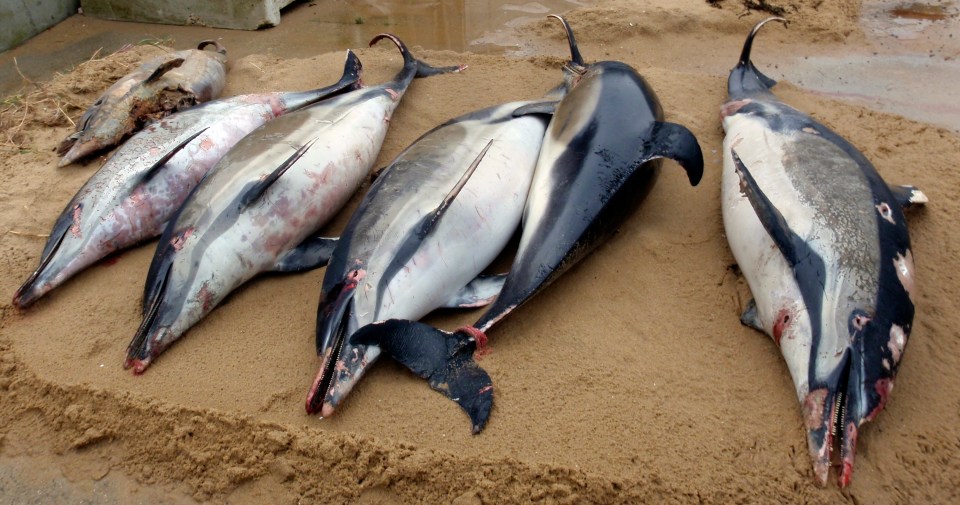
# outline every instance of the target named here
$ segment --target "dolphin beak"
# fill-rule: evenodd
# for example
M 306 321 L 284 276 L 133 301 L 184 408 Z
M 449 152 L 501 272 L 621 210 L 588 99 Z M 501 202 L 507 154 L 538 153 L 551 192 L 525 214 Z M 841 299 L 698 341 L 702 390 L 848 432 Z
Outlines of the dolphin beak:
M 345 398 L 364 374 L 369 366 L 380 355 L 380 350 L 377 346 L 355 345 L 348 343 L 345 336 L 339 347 L 330 349 L 323 355 L 321 365 L 308 394 L 306 404 L 306 409 L 309 414 L 319 414 L 323 418 L 332 416 Z
M 64 167 L 90 155 L 98 151 L 103 147 L 100 142 L 99 142 L 94 139 L 87 141 L 78 140 L 61 159 L 58 163 L 58 167 Z
M 839 365 L 830 375 L 824 386 L 810 391 L 805 397 L 803 407 L 808 436 L 808 442 L 817 481 L 821 486 L 826 484 L 830 467 L 834 463 L 839 466 L 838 484 L 842 488 L 848 486 L 852 479 L 859 429 L 865 423 L 871 421 L 883 410 L 892 391 L 894 378 L 900 355 L 892 355 L 888 344 L 891 328 L 869 321 L 853 333 L 851 344 Z

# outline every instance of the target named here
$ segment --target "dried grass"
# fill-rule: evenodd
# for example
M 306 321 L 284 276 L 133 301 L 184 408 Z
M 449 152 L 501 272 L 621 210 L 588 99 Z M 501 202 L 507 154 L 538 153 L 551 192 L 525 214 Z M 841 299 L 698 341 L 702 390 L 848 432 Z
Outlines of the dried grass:
M 126 45 L 110 55 L 100 57 L 100 48 L 87 60 L 65 73 L 57 73 L 51 81 L 39 83 L 32 81 L 21 72 L 15 58 L 14 63 L 16 70 L 25 83 L 25 92 L 0 99 L 0 149 L 22 152 L 29 151 L 28 131 L 36 127 L 57 127 L 70 126 L 76 129 L 76 124 L 88 104 L 92 103 L 103 91 L 119 78 L 128 73 L 145 60 L 171 50 L 160 45 L 161 41 L 141 41 L 140 45 Z

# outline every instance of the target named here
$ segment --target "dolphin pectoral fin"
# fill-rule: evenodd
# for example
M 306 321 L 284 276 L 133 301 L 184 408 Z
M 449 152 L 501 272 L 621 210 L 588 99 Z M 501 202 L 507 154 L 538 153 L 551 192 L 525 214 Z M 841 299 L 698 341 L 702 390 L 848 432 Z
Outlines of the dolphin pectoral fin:
M 751 299 L 748 303 L 747 307 L 741 315 L 740 320 L 743 325 L 750 327 L 762 332 L 765 332 L 761 322 L 760 323 L 759 315 L 756 303 L 754 299 Z
M 518 117 L 533 114 L 538 114 L 553 115 L 560 100 L 548 100 L 550 101 L 545 101 L 528 104 L 517 108 L 513 113 L 513 117 Z
M 897 186 L 891 185 L 890 189 L 897 201 L 904 210 L 915 205 L 922 205 L 928 203 L 928 197 L 922 191 L 915 187 L 905 185 Z
M 695 186 L 700 182 L 703 172 L 703 155 L 696 137 L 686 128 L 678 124 L 657 121 L 649 139 L 646 139 L 642 146 L 644 156 L 641 163 L 657 158 L 669 158 L 679 163 L 686 171 L 691 185 Z
M 473 358 L 474 351 L 485 343 L 485 335 L 474 329 L 463 329 L 452 333 L 440 330 L 423 323 L 405 320 L 388 320 L 361 327 L 351 338 L 351 344 L 375 345 L 420 377 L 428 380 L 431 387 L 457 403 L 470 416 L 473 434 L 479 433 L 484 427 L 489 417 L 493 402 L 493 386 L 489 375 L 477 365 Z
M 497 274 L 495 275 L 481 275 L 477 277 L 465 286 L 443 305 L 444 308 L 472 308 L 484 306 L 492 302 L 499 295 L 508 274 Z
M 240 204 L 241 208 L 246 208 L 261 197 L 271 185 L 277 181 L 280 177 L 304 155 L 316 141 L 316 137 L 300 147 L 289 157 L 269 174 L 247 189 L 240 200 Z
M 173 69 L 181 66 L 185 60 L 184 58 L 174 58 L 160 64 L 153 72 L 150 76 L 145 79 L 146 84 L 156 81 L 166 73 Z
M 329 261 L 338 242 L 339 238 L 321 237 L 312 237 L 307 239 L 295 248 L 289 251 L 280 258 L 272 271 L 283 273 L 290 273 L 303 272 L 325 266 Z

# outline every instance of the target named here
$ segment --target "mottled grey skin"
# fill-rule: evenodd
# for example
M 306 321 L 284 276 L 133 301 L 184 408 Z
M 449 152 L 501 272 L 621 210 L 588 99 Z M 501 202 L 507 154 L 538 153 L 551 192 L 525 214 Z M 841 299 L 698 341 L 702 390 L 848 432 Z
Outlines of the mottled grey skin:
M 901 207 L 917 202 L 913 188 L 890 189 L 867 159 L 854 146 L 813 118 L 779 101 L 769 89 L 776 83 L 758 71 L 749 59 L 754 35 L 767 20 L 758 24 L 747 38 L 739 63 L 731 72 L 728 83 L 729 101 L 722 110 L 725 131 L 725 223 L 728 239 L 757 300 L 742 317 L 743 322 L 770 334 L 781 348 L 802 404 L 816 478 L 822 485 L 826 480 L 834 447 L 839 445 L 842 464 L 838 482 L 845 487 L 851 480 L 858 428 L 874 418 L 886 404 L 913 321 L 914 309 L 911 297 L 913 269 L 909 235 Z M 753 219 L 728 208 L 726 191 L 739 183 L 739 194 L 752 205 L 758 223 L 783 255 L 779 263 L 757 262 L 769 244 L 743 235 L 750 223 L 730 221 L 727 214 Z M 768 295 L 774 284 L 778 293 L 796 290 L 801 300 L 780 302 Z M 783 280 L 776 280 L 776 270 L 781 262 Z
M 226 50 L 215 41 L 202 41 L 197 49 L 172 52 L 150 60 L 116 82 L 101 95 L 82 116 L 77 131 L 65 138 L 57 148 L 57 152 L 63 156 L 58 165 L 62 167 L 115 145 L 149 121 L 160 118 L 172 112 L 217 98 L 225 88 L 226 70 Z M 216 51 L 202 50 L 209 45 L 215 45 Z
M 311 91 L 244 95 L 208 102 L 172 115 L 151 124 L 123 144 L 104 166 L 91 177 L 68 204 L 56 222 L 41 256 L 40 265 L 15 294 L 13 304 L 23 309 L 80 271 L 110 254 L 159 235 L 167 221 L 182 204 L 190 192 L 227 151 L 254 129 L 278 116 L 358 86 L 360 63 L 352 51 L 348 51 L 343 76 L 335 85 Z
M 190 195 L 162 235 L 145 286 L 142 324 L 129 345 L 125 366 L 141 374 L 152 360 L 219 304 L 233 290 L 261 272 L 300 270 L 325 265 L 326 257 L 303 258 L 298 268 L 289 267 L 290 255 L 313 254 L 326 248 L 313 249 L 310 238 L 342 207 L 366 177 L 381 147 L 391 116 L 414 77 L 454 71 L 462 67 L 435 69 L 415 59 L 396 37 L 382 33 L 370 43 L 389 37 L 401 49 L 405 66 L 390 82 L 342 94 L 277 118 L 249 134 L 230 151 Z

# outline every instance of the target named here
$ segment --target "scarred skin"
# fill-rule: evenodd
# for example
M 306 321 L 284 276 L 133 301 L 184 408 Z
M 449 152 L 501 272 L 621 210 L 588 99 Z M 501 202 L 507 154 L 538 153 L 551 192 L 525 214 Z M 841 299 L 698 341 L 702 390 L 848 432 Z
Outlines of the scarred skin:
M 64 156 L 58 164 L 62 167 L 119 143 L 124 138 L 143 126 L 148 120 L 162 117 L 172 112 L 218 98 L 225 86 L 227 57 L 225 49 L 216 42 L 204 41 L 199 44 L 198 49 L 172 52 L 150 60 L 116 82 L 102 94 L 84 114 L 78 124 L 78 130 L 63 140 L 56 151 Z M 209 45 L 215 45 L 216 51 L 202 50 Z
M 112 253 L 159 235 L 166 223 L 208 171 L 241 139 L 259 126 L 291 110 L 295 110 L 355 84 L 359 79 L 359 60 L 349 51 L 343 79 L 333 86 L 312 91 L 245 95 L 210 102 L 172 115 L 150 125 L 127 141 L 103 167 L 79 190 L 58 219 L 41 256 L 41 264 L 15 295 L 13 303 L 23 309 L 83 269 Z
M 821 486 L 826 482 L 833 459 L 839 462 L 838 480 L 841 488 L 851 482 L 858 433 L 863 424 L 874 419 L 886 406 L 913 323 L 914 268 L 909 235 L 902 207 L 927 201 L 915 188 L 891 189 L 857 148 L 813 118 L 781 102 L 770 90 L 774 82 L 759 72 L 749 59 L 753 37 L 765 21 L 757 25 L 747 39 L 739 64 L 731 71 L 728 83 L 729 101 L 720 109 L 725 131 L 722 206 L 727 239 L 755 299 L 740 320 L 768 334 L 779 347 L 793 379 L 804 422 L 816 480 Z
M 407 63 L 395 79 L 378 86 L 356 90 L 283 116 L 250 133 L 230 151 L 192 193 L 164 231 L 150 270 L 144 294 L 144 321 L 130 345 L 125 366 L 141 374 L 154 358 L 223 300 L 234 289 L 261 272 L 275 269 L 279 259 L 299 246 L 338 212 L 367 176 L 381 146 L 392 114 L 419 68 L 407 50 L 393 35 L 380 35 L 373 42 L 387 36 L 399 45 Z M 261 193 L 253 192 L 266 181 L 272 181 Z

